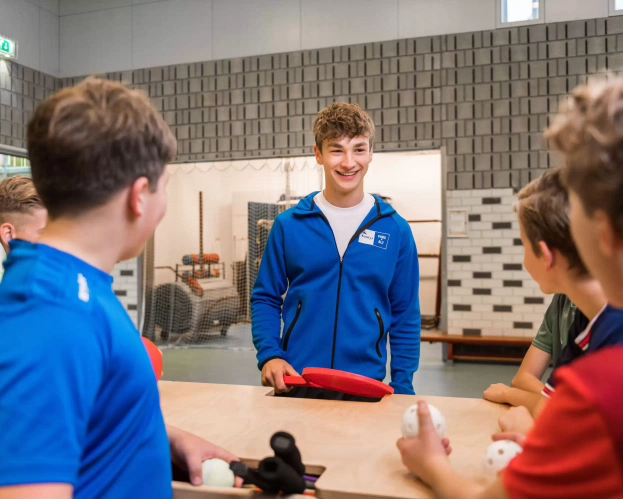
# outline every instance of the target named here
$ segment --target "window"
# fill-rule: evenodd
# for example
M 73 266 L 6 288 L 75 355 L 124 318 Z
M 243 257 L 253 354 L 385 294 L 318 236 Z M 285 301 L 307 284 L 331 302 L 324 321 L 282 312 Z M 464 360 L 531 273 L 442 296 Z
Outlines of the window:
M 529 24 L 538 22 L 542 22 L 543 0 L 500 0 L 500 15 L 498 16 L 499 22 L 499 27 L 509 24 Z M 622 0 L 615 0 L 622 3 Z
M 610 15 L 622 15 L 623 13 L 623 0 L 610 0 Z
M 28 159 L 0 153 L 0 183 L 5 178 L 16 175 L 30 176 L 30 163 Z

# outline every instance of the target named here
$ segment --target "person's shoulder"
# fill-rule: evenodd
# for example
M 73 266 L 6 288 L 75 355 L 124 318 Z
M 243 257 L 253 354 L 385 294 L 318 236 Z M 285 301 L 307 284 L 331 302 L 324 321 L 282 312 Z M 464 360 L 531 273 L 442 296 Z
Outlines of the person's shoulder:
M 103 315 L 97 313 L 94 307 L 66 300 L 42 298 L 36 295 L 29 298 L 26 302 L 21 304 L 13 303 L 4 303 L 0 308 L 0 331 L 12 331 L 16 334 L 25 334 L 36 336 L 52 337 L 58 334 L 63 337 L 74 336 L 78 338 L 83 338 L 91 332 L 96 333 L 104 327 Z
M 566 295 L 562 294 L 555 294 L 552 298 L 551 302 L 548 306 L 547 311 L 548 314 L 554 313 L 558 314 L 563 311 L 575 307 Z
M 0 289 L 0 330 L 4 330 L 3 325 L 17 331 L 33 329 L 37 331 L 64 330 L 65 334 L 92 329 L 101 329 L 106 321 L 100 320 L 106 308 L 104 303 L 106 299 L 115 299 L 111 288 L 107 287 L 108 282 L 101 272 L 90 281 L 88 271 L 82 273 L 67 262 L 49 258 L 45 251 L 39 251 L 35 245 L 20 247 L 9 255 L 9 264 Z
M 390 215 L 390 218 L 393 222 L 395 226 L 396 230 L 400 236 L 401 242 L 401 246 L 404 245 L 409 246 L 407 245 L 415 244 L 415 241 L 411 227 L 407 221 L 401 215 L 395 212 Z
M 608 382 L 615 382 L 623 388 L 623 345 L 617 345 L 602 349 L 589 355 L 584 356 L 566 369 L 585 374 L 593 373 L 597 375 L 601 375 L 607 372 L 613 372 L 617 373 L 617 379 L 612 379 L 608 378 Z
M 603 348 L 582 357 L 570 365 L 560 369 L 556 374 L 559 385 L 565 384 L 585 393 L 592 399 L 600 402 L 619 400 L 623 397 L 623 345 L 617 345 Z M 623 408 L 620 413 L 623 418 Z
M 381 206 L 381 212 L 389 211 L 389 219 L 393 221 L 397 228 L 402 233 L 408 232 L 412 233 L 409 223 L 390 205 L 382 200 L 380 200 Z
M 95 362 L 106 357 L 110 349 L 110 329 L 107 322 L 95 316 L 89 311 L 51 300 L 38 302 L 30 299 L 23 307 L 0 307 L 0 350 L 4 359 L 8 359 L 15 369 L 63 369 L 81 364 L 84 360 Z
M 593 327 L 591 342 L 594 340 L 598 342 L 600 346 L 613 345 L 623 345 L 623 310 L 608 305 L 595 320 Z
M 319 207 L 318 206 L 317 200 L 322 197 L 320 192 L 314 192 L 300 199 L 298 203 L 282 212 L 275 217 L 273 225 L 284 226 L 293 222 L 304 221 L 306 217 L 297 215 L 307 215 L 318 211 Z
M 616 308 L 608 304 L 599 315 L 596 321 L 596 325 L 597 324 L 601 323 L 614 325 L 617 324 L 623 329 L 623 309 Z

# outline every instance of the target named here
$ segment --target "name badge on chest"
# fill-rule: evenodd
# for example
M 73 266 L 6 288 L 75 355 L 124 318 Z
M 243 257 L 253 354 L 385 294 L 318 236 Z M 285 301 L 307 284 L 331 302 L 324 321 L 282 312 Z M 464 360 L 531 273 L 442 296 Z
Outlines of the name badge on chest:
M 389 234 L 380 232 L 376 232 L 371 230 L 364 230 L 359 237 L 359 243 L 374 246 L 381 249 L 387 249 L 390 236 Z

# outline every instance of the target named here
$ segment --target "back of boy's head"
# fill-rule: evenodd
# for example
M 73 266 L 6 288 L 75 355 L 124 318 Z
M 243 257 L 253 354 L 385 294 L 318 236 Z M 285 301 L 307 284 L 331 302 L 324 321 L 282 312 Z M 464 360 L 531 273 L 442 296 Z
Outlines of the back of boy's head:
M 322 145 L 325 140 L 340 140 L 345 137 L 352 138 L 361 136 L 370 139 L 370 147 L 372 147 L 375 131 L 375 127 L 373 122 L 369 115 L 358 105 L 341 102 L 337 102 L 319 112 L 314 122 L 313 131 L 317 147 L 322 151 Z
M 45 100 L 36 110 L 28 126 L 27 141 L 33 181 L 51 219 L 62 217 L 72 217 L 105 204 L 117 193 L 133 184 L 138 178 L 146 177 L 153 192 L 167 164 L 176 154 L 176 140 L 165 121 L 142 92 L 132 90 L 119 83 L 93 78 L 89 78 L 76 86 L 62 90 Z
M 563 183 L 561 169 L 551 169 L 530 183 L 519 192 L 516 210 L 523 230 L 531 245 L 533 251 L 537 256 L 541 256 L 540 241 L 544 242 L 550 250 L 556 250 L 565 257 L 569 264 L 569 268 L 576 270 L 579 274 L 583 275 L 588 273 L 571 236 L 569 213 L 570 209 L 568 194 Z
M 545 138 L 551 141 L 551 145 L 562 153 L 567 165 L 564 171 L 564 183 L 581 199 L 584 209 L 590 217 L 595 210 L 605 211 L 619 236 L 623 236 L 623 79 L 618 78 L 606 83 L 595 83 L 578 87 L 573 91 L 572 95 L 562 106 L 561 113 L 545 133 Z
M 23 176 L 16 176 L 3 180 L 0 184 L 0 224 L 11 221 L 11 215 L 19 215 L 30 214 L 35 210 L 44 208 L 31 179 Z

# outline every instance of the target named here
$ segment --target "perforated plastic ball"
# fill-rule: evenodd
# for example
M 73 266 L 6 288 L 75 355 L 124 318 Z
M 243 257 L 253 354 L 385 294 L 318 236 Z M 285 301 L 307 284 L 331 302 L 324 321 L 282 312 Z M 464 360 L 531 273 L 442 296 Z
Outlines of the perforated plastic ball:
M 485 472 L 489 477 L 493 477 L 500 471 L 506 468 L 511 461 L 524 450 L 516 442 L 509 440 L 501 440 L 493 443 L 488 447 L 483 460 L 483 465 Z
M 231 471 L 228 463 L 220 459 L 215 458 L 213 459 L 207 460 L 202 463 L 203 481 L 204 485 L 219 487 L 233 487 L 235 482 L 235 477 L 233 472 Z
M 419 424 L 417 411 L 419 406 L 415 405 L 409 407 L 404 414 L 402 424 L 402 434 L 404 438 L 413 438 L 419 435 Z M 439 437 L 443 439 L 445 437 L 446 429 L 446 420 L 442 413 L 435 407 L 429 404 L 428 406 L 432 418 L 433 424 Z

